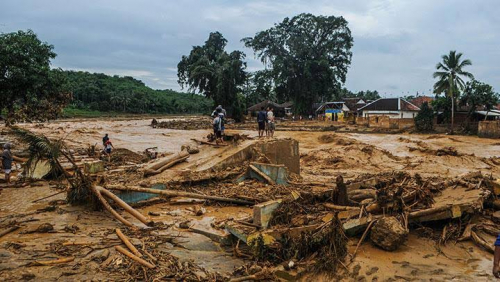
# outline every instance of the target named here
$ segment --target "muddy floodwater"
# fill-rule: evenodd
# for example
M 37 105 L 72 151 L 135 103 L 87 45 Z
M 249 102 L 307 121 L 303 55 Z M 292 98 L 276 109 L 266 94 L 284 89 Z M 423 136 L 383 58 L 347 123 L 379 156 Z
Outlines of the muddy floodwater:
M 65 194 L 39 200 L 56 192 L 54 183 L 44 182 L 40 185 L 14 188 L 3 188 L 0 195 L 0 221 L 3 225 L 13 220 L 24 222 L 22 229 L 0 238 L 0 279 L 13 281 L 34 279 L 34 281 L 63 280 L 136 280 L 129 272 L 115 272 L 111 275 L 102 269 L 102 264 L 108 257 L 117 255 L 112 247 L 121 244 L 114 231 L 123 226 L 106 213 L 64 204 Z M 455 178 L 477 171 L 500 179 L 500 140 L 479 138 L 475 136 L 432 134 L 407 134 L 289 131 L 276 131 L 275 138 L 293 138 L 299 142 L 301 176 L 304 181 L 333 182 L 337 175 L 342 175 L 348 182 L 362 175 L 401 171 L 426 177 Z M 490 274 L 492 255 L 468 242 L 439 245 L 422 230 L 419 234 L 411 234 L 403 247 L 394 252 L 386 252 L 367 243 L 361 245 L 354 261 L 345 266 L 357 274 L 344 280 L 371 281 L 410 281 L 417 280 L 448 281 L 488 281 L 494 278 Z M 196 212 L 204 203 L 180 199 L 176 203 L 163 201 L 136 208 L 143 214 L 151 216 L 156 223 L 165 226 L 155 237 L 141 238 L 143 242 L 184 262 L 191 262 L 196 267 L 228 277 L 237 268 L 248 264 L 248 258 L 235 256 L 234 249 L 222 246 L 205 236 L 179 228 L 180 224 L 188 220 L 190 225 L 211 229 L 226 219 L 240 220 L 252 215 L 252 207 L 215 205 L 207 206 L 201 215 Z M 147 148 L 156 147 L 158 152 L 166 155 L 179 152 L 181 146 L 193 139 L 202 139 L 212 132 L 211 128 L 196 130 L 180 130 L 150 127 L 151 119 L 123 119 L 103 118 L 57 121 L 40 124 L 21 124 L 20 126 L 53 138 L 63 138 L 72 148 L 83 148 L 93 145 L 101 146 L 102 138 L 107 132 L 115 148 L 124 148 L 141 154 Z M 71 256 L 75 261 L 59 265 L 38 265 L 33 262 L 52 260 Z M 53 230 L 47 233 L 26 232 L 44 223 L 53 224 Z M 257 131 L 231 129 L 230 124 L 226 132 L 244 134 L 257 138 Z M 360 236 L 350 239 L 348 249 L 353 253 Z M 306 280 L 329 280 L 321 276 L 307 276 Z M 206 274 L 197 269 L 193 277 L 206 278 Z M 125 215 L 133 224 L 142 225 L 135 218 Z M 125 262 L 114 260 L 116 270 Z M 495 236 L 486 236 L 488 243 L 493 243 Z M 226 150 L 221 149 L 217 156 L 223 158 Z M 454 197 L 457 195 L 444 193 L 441 197 Z M 55 208 L 49 212 L 42 211 L 49 206 Z M 166 121 L 173 118 L 166 117 L 157 121 Z M 241 189 L 253 189 L 241 185 Z M 161 240 L 162 235 L 170 240 Z M 194 117 L 182 117 L 187 120 Z

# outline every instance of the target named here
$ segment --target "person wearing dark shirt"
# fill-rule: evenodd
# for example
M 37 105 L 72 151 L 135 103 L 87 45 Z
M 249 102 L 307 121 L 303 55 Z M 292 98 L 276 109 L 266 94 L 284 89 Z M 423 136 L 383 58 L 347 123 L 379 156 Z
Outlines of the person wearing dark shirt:
M 8 185 L 10 182 L 10 178 L 12 167 L 13 158 L 12 154 L 10 150 L 11 146 L 10 143 L 7 143 L 3 145 L 4 149 L 4 150 L 2 154 L 2 165 L 5 175 L 5 180 Z
M 102 140 L 103 142 L 103 146 L 106 147 L 107 140 L 108 142 L 109 140 L 108 134 L 105 134 L 105 135 Z
M 261 107 L 261 111 L 259 111 L 257 115 L 258 129 L 259 138 L 264 136 L 264 134 L 266 127 L 267 114 L 263 107 Z

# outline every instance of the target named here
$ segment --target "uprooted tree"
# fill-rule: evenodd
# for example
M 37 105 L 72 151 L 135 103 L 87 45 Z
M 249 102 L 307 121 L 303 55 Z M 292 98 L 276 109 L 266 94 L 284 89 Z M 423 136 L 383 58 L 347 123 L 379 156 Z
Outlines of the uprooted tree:
M 291 18 L 286 18 L 280 23 L 269 29 L 259 32 L 255 36 L 242 39 L 246 47 L 252 48 L 257 55 L 270 71 L 278 100 L 294 102 L 294 112 L 304 114 L 310 112 L 313 103 L 322 100 L 328 100 L 335 92 L 340 90 L 342 85 L 346 80 L 347 71 L 351 62 L 353 41 L 347 21 L 343 17 L 327 16 L 317 16 L 310 14 L 301 14 Z
M 32 30 L 0 34 L 0 112 L 7 112 L 6 121 L 8 125 L 18 120 L 28 120 L 26 121 L 39 120 L 41 121 L 49 119 L 56 118 L 62 110 L 71 100 L 71 93 L 65 90 L 65 80 L 60 69 L 50 69 L 50 60 L 56 58 L 56 53 L 53 52 L 53 46 L 39 40 L 36 34 Z
M 41 135 L 37 135 L 29 131 L 17 127 L 13 127 L 13 132 L 24 142 L 28 144 L 29 159 L 26 164 L 27 169 L 34 169 L 39 161 L 46 161 L 50 166 L 52 174 L 59 175 L 68 182 L 70 187 L 67 192 L 67 199 L 69 204 L 86 204 L 91 205 L 98 210 L 103 207 L 107 210 L 118 220 L 127 226 L 133 228 L 134 226 L 117 212 L 115 210 L 106 199 L 111 200 L 134 217 L 145 224 L 151 225 L 152 222 L 107 189 L 95 185 L 89 175 L 85 174 L 77 165 L 73 156 L 62 139 L 56 140 L 51 140 L 45 136 Z M 71 174 L 61 165 L 61 160 L 65 160 L 72 164 L 72 169 L 75 173 Z

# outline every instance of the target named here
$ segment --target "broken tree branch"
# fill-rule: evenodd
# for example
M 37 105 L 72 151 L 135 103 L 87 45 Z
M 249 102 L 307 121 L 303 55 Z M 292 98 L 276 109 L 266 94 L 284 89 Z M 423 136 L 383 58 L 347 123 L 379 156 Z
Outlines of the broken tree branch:
M 103 190 L 102 187 L 91 186 L 91 188 L 93 192 L 99 200 L 106 210 L 107 210 L 118 220 L 127 226 L 132 228 L 136 228 L 131 223 L 124 218 L 112 208 L 110 204 L 105 200 L 100 191 Z M 102 189 L 97 189 L 100 188 Z
M 120 246 L 115 246 L 115 249 L 126 256 L 142 265 L 147 267 L 151 269 L 156 267 L 155 265 L 150 263 L 135 255 L 128 251 L 124 248 Z
M 360 209 L 359 207 L 345 206 L 337 205 L 329 203 L 323 203 L 323 205 L 324 207 L 332 210 L 341 211 L 355 210 L 359 210 Z
M 141 254 L 129 240 L 126 236 L 126 235 L 123 234 L 121 230 L 117 228 L 115 231 L 118 236 L 123 242 L 132 252 L 135 255 L 139 257 L 143 256 Z
M 103 195 L 111 199 L 117 204 L 130 214 L 146 225 L 151 226 L 155 223 L 144 216 L 136 210 L 128 205 L 127 203 L 122 200 L 114 194 L 108 190 L 101 187 L 95 187 L 98 188 Z
M 74 257 L 68 257 L 66 258 L 62 258 L 54 260 L 42 261 L 35 261 L 34 264 L 37 265 L 41 265 L 46 266 L 58 264 L 70 262 L 74 260 Z
M 483 248 L 489 252 L 493 254 L 495 251 L 491 244 L 489 244 L 474 231 L 471 231 L 471 236 L 474 242 L 479 246 Z

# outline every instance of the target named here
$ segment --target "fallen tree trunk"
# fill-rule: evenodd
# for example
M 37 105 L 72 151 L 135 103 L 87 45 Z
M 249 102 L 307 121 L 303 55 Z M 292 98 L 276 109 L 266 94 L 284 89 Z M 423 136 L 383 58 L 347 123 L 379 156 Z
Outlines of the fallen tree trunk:
M 198 140 L 193 138 L 190 140 L 197 142 L 199 142 L 201 144 L 210 145 L 215 147 L 224 146 L 228 146 L 228 144 L 219 144 L 205 141 L 201 140 Z
M 239 199 L 219 197 L 215 196 L 211 196 L 181 191 L 163 190 L 152 189 L 139 187 L 124 187 L 113 185 L 112 187 L 111 185 L 106 187 L 109 189 L 124 191 L 130 191 L 146 193 L 156 194 L 168 196 L 173 197 L 185 197 L 199 199 L 204 199 L 222 202 L 226 202 L 235 204 L 248 205 L 253 205 L 256 203 L 254 202 Z
M 156 267 L 156 266 L 135 255 L 128 251 L 124 248 L 120 246 L 115 246 L 115 249 L 126 256 L 135 261 L 151 269 Z
M 186 151 L 182 151 L 174 155 L 167 157 L 166 159 L 159 162 L 145 169 L 144 173 L 144 177 L 158 174 L 173 166 L 178 163 L 186 160 L 191 155 Z
M 101 187 L 95 187 L 99 189 L 100 189 L 100 193 L 105 194 L 103 195 L 111 199 L 117 204 L 130 214 L 146 225 L 151 226 L 155 223 L 144 216 L 136 210 L 128 205 L 127 203 L 122 200 L 114 194 L 106 189 L 105 189 Z

